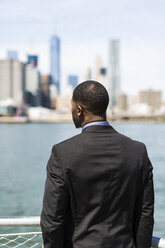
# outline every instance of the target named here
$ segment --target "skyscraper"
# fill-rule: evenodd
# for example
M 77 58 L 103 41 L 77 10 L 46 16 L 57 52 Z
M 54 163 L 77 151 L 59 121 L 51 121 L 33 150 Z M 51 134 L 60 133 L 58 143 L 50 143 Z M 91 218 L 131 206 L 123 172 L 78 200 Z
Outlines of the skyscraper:
M 86 72 L 85 75 L 85 80 L 91 80 L 92 78 L 92 72 L 91 68 L 88 67 Z
M 50 75 L 41 75 L 41 106 L 48 108 L 52 107 L 51 106 L 50 95 L 50 88 L 49 90 L 50 82 Z
M 36 106 L 40 105 L 40 74 L 37 67 L 38 65 L 38 55 L 34 54 L 28 54 L 27 57 L 27 63 L 25 69 L 25 84 L 24 97 L 24 101 L 27 105 L 35 107 Z
M 0 60 L 0 100 L 6 100 L 10 98 L 13 99 L 16 104 L 19 104 L 21 101 L 23 96 L 24 86 L 24 78 L 25 68 L 24 64 L 19 61 L 6 59 L 7 60 Z
M 7 57 L 8 59 L 17 60 L 18 58 L 18 52 L 13 50 L 8 50 L 7 53 Z
M 27 55 L 27 59 L 29 60 L 26 62 L 34 67 L 37 67 L 38 65 L 38 55 Z
M 111 40 L 110 43 L 110 49 L 109 66 L 109 71 L 110 91 L 110 107 L 113 108 L 117 103 L 117 98 L 120 92 L 120 50 L 120 44 L 119 40 Z
M 40 105 L 40 74 L 37 68 L 31 64 L 27 64 L 25 68 L 25 87 L 24 100 L 27 105 L 35 107 L 36 106 Z
M 101 57 L 99 56 L 101 55 L 97 55 L 95 61 L 95 75 L 94 73 L 95 77 L 94 75 L 95 80 L 103 84 L 106 89 L 109 90 L 108 87 L 107 81 L 108 83 L 107 74 L 107 69 L 103 66 Z
M 69 75 L 68 78 L 68 85 L 72 86 L 73 90 L 78 84 L 78 76 L 76 75 Z
M 60 41 L 59 37 L 56 36 L 52 36 L 50 42 L 50 68 L 51 84 L 52 84 L 56 86 L 58 94 L 62 93 L 61 92 L 60 81 Z

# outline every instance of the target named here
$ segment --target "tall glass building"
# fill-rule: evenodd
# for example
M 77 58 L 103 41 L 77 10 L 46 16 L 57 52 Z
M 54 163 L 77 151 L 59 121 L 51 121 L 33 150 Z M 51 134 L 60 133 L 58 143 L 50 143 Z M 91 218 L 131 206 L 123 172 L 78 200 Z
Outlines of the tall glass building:
M 78 84 L 78 76 L 76 75 L 69 75 L 68 78 L 68 83 L 71 87 L 72 85 L 73 90 Z
M 27 55 L 27 59 L 29 60 L 26 62 L 34 67 L 37 67 L 38 65 L 38 55 Z
M 26 104 L 30 106 L 35 107 L 40 105 L 40 93 L 41 95 L 40 88 L 40 74 L 37 67 L 38 65 L 38 55 L 32 54 L 28 54 L 27 57 L 27 63 L 25 69 L 25 85 L 24 100 Z
M 120 44 L 119 40 L 111 40 L 110 42 L 109 67 L 109 71 L 110 89 L 110 107 L 113 108 L 117 103 L 117 98 L 120 92 Z
M 18 52 L 13 50 L 8 50 L 7 53 L 7 58 L 10 59 L 14 60 L 18 60 Z
M 50 68 L 51 84 L 52 84 L 56 86 L 58 94 L 62 93 L 61 92 L 60 85 L 60 41 L 59 37 L 55 36 L 52 36 L 50 42 Z

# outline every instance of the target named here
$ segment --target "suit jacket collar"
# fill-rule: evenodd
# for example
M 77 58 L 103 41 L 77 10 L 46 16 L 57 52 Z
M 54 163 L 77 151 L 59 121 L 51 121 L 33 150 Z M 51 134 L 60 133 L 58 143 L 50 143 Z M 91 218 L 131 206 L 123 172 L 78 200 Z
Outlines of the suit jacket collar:
M 111 133 L 115 132 L 113 133 L 117 132 L 111 125 L 107 126 L 95 125 L 91 126 L 89 126 L 85 128 L 82 132 L 83 133 L 96 133 L 99 132 L 97 133 L 102 132 L 104 133 L 105 132 L 113 132 Z

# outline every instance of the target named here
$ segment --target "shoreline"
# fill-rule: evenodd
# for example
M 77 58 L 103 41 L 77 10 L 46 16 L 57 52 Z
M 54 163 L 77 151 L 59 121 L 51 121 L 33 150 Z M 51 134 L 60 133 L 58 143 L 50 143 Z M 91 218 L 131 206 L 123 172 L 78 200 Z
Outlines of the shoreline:
M 38 123 L 53 123 L 72 123 L 72 116 L 70 115 L 61 115 L 63 114 L 59 115 L 55 118 L 41 118 L 31 119 L 27 117 L 21 117 L 15 116 L 11 117 L 11 116 L 0 117 L 0 124 L 19 124 Z M 165 116 L 134 116 L 130 117 L 126 116 L 112 116 L 114 117 L 109 117 L 106 119 L 110 122 L 114 122 L 121 123 L 125 122 L 126 123 L 132 122 L 143 123 L 141 122 L 148 123 L 165 123 Z

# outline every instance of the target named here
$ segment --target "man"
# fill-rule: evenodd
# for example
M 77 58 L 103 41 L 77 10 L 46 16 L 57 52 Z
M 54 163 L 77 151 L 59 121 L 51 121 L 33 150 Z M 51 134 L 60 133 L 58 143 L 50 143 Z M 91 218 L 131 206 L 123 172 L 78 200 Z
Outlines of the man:
M 44 243 L 44 248 L 141 248 L 150 248 L 151 244 L 153 225 L 153 211 L 154 201 L 152 171 L 152 166 L 148 157 L 145 145 L 143 143 L 135 141 L 117 132 L 106 120 L 106 111 L 109 100 L 108 93 L 101 83 L 93 81 L 86 81 L 77 86 L 73 92 L 72 103 L 72 116 L 76 127 L 82 127 L 82 133 L 74 137 L 54 146 L 47 167 L 47 177 L 43 202 L 43 208 L 41 216 L 41 225 Z

